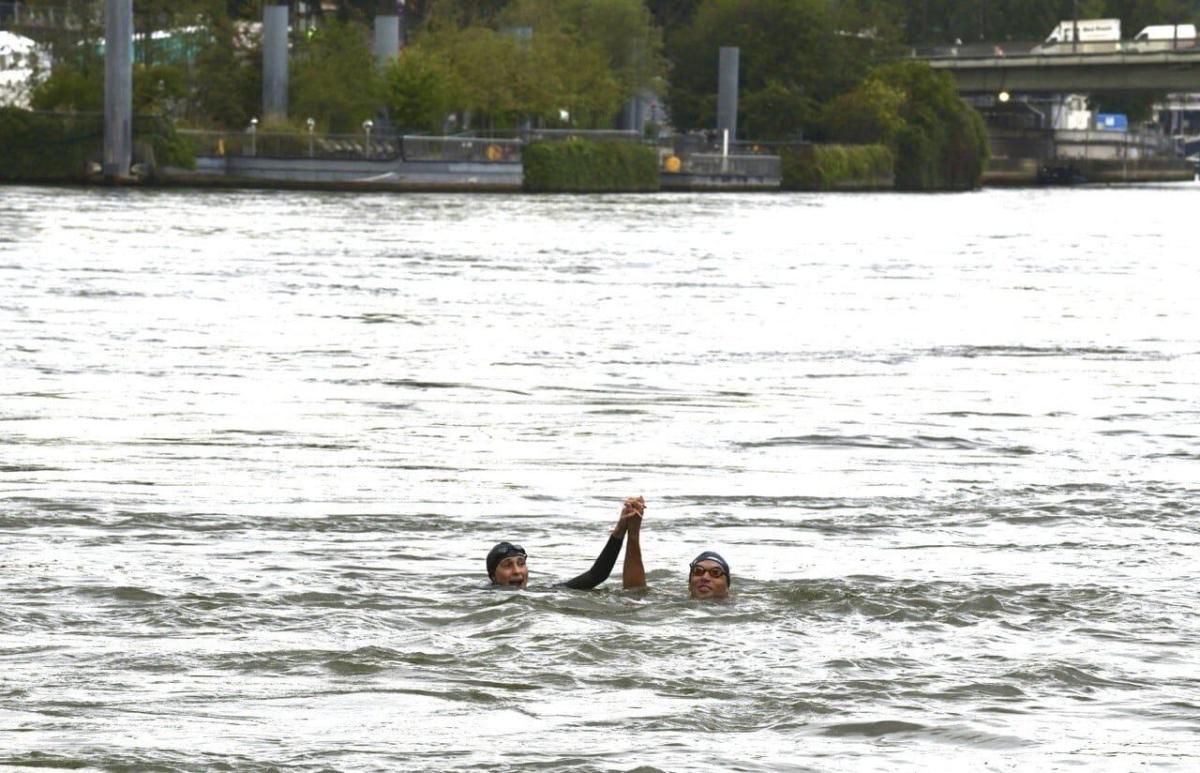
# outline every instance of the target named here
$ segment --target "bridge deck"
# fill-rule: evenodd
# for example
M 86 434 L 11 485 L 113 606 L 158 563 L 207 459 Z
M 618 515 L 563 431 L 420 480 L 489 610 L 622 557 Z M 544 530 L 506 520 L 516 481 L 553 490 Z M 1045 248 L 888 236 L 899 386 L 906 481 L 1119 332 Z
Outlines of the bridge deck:
M 961 47 L 946 47 L 925 52 L 914 52 L 916 58 L 926 61 L 934 68 L 947 70 L 955 75 L 962 93 L 984 93 L 1004 90 L 1029 93 L 1101 92 L 1105 91 L 1200 92 L 1200 49 L 1192 39 L 1185 47 L 1181 42 L 1169 41 L 1152 44 L 1131 42 L 1027 47 L 1001 44 L 977 44 Z

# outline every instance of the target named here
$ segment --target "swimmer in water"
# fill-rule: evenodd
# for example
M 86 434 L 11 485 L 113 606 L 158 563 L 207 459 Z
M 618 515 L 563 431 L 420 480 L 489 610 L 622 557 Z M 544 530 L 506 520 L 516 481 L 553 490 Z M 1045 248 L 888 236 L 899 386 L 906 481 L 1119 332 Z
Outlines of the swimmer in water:
M 639 519 L 645 503 L 638 505 L 638 501 L 632 498 L 626 500 L 618 521 L 612 530 L 605 546 L 589 570 L 563 583 L 562 586 L 573 589 L 591 589 L 608 579 L 619 553 L 630 521 L 636 515 Z M 489 578 L 493 585 L 523 589 L 527 587 L 529 578 L 528 557 L 524 547 L 505 541 L 496 544 L 486 556 L 486 565 Z
M 728 597 L 731 583 L 729 565 L 721 555 L 713 551 L 703 551 L 689 564 L 688 591 L 692 599 L 719 599 Z M 631 501 L 640 504 L 640 508 L 629 517 L 627 529 L 627 541 L 623 571 L 623 588 L 645 588 L 646 582 L 640 547 L 640 526 L 645 507 L 644 500 L 639 496 L 636 500 L 627 500 L 627 507 Z

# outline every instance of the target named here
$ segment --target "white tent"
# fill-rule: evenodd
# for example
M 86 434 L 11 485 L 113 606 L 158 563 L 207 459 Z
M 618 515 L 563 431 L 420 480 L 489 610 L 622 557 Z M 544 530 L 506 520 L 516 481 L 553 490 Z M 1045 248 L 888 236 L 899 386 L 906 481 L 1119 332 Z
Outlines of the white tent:
M 34 77 L 45 77 L 52 65 L 52 59 L 48 52 L 32 39 L 6 31 L 0 31 L 0 106 L 28 107 L 30 90 L 34 84 Z

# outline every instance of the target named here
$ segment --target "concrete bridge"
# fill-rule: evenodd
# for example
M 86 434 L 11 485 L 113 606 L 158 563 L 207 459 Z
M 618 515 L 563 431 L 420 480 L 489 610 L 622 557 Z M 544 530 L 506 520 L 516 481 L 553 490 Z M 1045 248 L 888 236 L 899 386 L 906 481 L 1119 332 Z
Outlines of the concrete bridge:
M 948 71 L 956 77 L 960 93 L 998 93 L 1002 91 L 1025 93 L 1098 93 L 1115 91 L 1168 92 L 1200 92 L 1200 41 L 1190 39 L 1174 41 L 1041 44 L 1015 44 L 1010 42 L 948 46 L 914 51 L 914 58 L 926 61 L 934 68 Z

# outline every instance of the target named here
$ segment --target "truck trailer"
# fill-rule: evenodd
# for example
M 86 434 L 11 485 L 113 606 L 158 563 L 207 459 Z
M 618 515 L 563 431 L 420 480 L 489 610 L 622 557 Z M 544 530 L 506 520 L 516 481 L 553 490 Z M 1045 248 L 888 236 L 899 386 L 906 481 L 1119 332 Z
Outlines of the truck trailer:
M 1053 30 L 1045 40 L 1044 45 L 1078 42 L 1119 42 L 1121 38 L 1121 26 L 1120 19 L 1112 18 L 1110 19 L 1092 19 L 1064 20 Z

